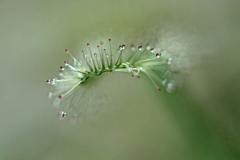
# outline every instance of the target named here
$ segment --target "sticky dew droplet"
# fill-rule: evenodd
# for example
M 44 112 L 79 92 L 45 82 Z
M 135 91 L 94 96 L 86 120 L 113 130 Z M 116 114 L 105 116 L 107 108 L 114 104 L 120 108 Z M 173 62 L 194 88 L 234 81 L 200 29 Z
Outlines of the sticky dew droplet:
M 61 101 L 57 96 L 52 102 L 53 109 L 54 108 L 59 108 Z
M 48 99 L 52 98 L 53 93 L 52 92 L 48 92 L 50 93 L 47 93 L 47 98 L 50 98 Z
M 60 113 L 58 115 L 58 119 L 61 120 L 62 120 L 67 116 L 66 112 L 62 111 L 60 111 Z
M 174 88 L 174 84 L 170 82 L 170 83 L 167 84 L 167 89 L 166 87 L 167 92 L 171 93 L 172 91 L 173 93 Z

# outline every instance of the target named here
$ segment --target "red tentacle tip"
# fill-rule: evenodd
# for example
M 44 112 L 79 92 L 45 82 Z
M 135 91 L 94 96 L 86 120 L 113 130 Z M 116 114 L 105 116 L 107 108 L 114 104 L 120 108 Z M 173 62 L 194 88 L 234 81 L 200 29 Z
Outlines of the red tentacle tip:
M 139 78 L 140 78 L 140 75 L 136 76 Z
M 83 49 L 82 52 L 83 53 L 84 53 Z
M 64 70 L 64 67 L 62 66 L 59 67 L 61 68 L 59 69 Z
M 87 47 L 88 46 L 91 44 L 87 43 Z
M 160 87 L 159 89 L 158 87 L 158 91 L 161 91 Z
M 111 39 L 109 39 L 109 42 L 111 42 Z
M 51 81 L 51 80 L 50 79 L 46 81 L 49 85 Z
M 132 73 L 132 77 L 135 77 L 134 73 L 133 75 Z
M 68 52 L 68 49 L 65 49 L 65 52 Z
M 59 99 L 62 99 L 64 97 L 61 95 L 59 95 Z
M 100 48 L 98 44 L 97 48 Z
M 105 42 L 100 42 L 101 45 L 105 44 L 103 43 Z
M 158 59 L 161 55 L 161 53 L 157 53 L 156 56 Z

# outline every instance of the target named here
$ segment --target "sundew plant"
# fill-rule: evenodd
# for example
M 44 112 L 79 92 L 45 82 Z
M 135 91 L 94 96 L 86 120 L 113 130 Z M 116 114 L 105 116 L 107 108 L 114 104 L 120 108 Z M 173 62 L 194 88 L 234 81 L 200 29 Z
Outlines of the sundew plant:
M 182 67 L 188 64 L 185 57 L 186 53 L 186 49 L 179 43 L 170 43 L 161 37 L 156 41 L 160 42 L 155 44 L 147 43 L 142 45 L 132 44 L 118 44 L 114 43 L 115 39 L 108 39 L 105 41 L 100 41 L 98 45 L 95 46 L 90 43 L 86 43 L 85 50 L 80 50 L 80 58 L 78 59 L 67 49 L 64 51 L 71 57 L 71 62 L 64 61 L 62 66 L 60 66 L 59 77 L 55 77 L 46 81 L 49 84 L 54 86 L 54 92 L 49 92 L 47 95 L 48 98 L 53 99 L 52 104 L 54 108 L 58 108 L 63 105 L 62 109 L 58 115 L 59 120 L 68 117 L 71 122 L 76 122 L 81 120 L 93 112 L 94 109 L 98 113 L 100 106 L 93 104 L 91 98 L 87 96 L 88 89 L 98 76 L 100 76 L 106 73 L 118 72 L 122 72 L 129 74 L 129 78 L 140 78 L 142 74 L 146 75 L 152 83 L 157 92 L 161 91 L 171 93 L 181 86 L 181 82 L 178 78 Z M 86 85 L 89 81 L 91 82 L 87 85 Z

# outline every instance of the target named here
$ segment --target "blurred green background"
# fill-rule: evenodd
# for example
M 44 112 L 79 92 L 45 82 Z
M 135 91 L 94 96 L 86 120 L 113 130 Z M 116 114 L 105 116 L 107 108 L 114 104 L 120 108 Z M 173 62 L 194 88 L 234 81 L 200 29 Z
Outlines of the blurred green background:
M 91 0 L 87 1 L 65 0 L 0 0 L 0 42 L 1 54 L 0 63 L 1 67 L 0 110 L 0 159 L 42 159 L 46 160 L 59 159 L 114 160 L 223 160 L 240 159 L 240 128 L 239 89 L 240 69 L 239 42 L 240 32 L 239 1 L 211 0 L 192 1 L 188 0 L 179 1 L 175 0 L 165 1 L 157 0 L 139 1 Z M 194 35 L 200 39 L 196 48 L 192 51 L 190 58 L 197 58 L 197 63 L 185 78 L 183 89 L 173 94 L 169 94 L 156 92 L 150 81 L 144 75 L 139 82 L 128 77 L 129 75 L 117 73 L 107 74 L 99 78 L 104 84 L 101 89 L 114 93 L 113 98 L 115 110 L 97 121 L 71 125 L 66 121 L 59 121 L 55 116 L 59 111 L 51 108 L 50 102 L 45 96 L 49 88 L 45 81 L 56 75 L 59 65 L 69 57 L 63 52 L 65 48 L 76 51 L 84 44 L 96 37 L 108 38 L 113 36 L 120 35 L 126 40 L 141 37 L 141 33 L 149 32 L 149 28 L 157 26 L 161 29 L 161 25 L 170 24 L 176 28 L 181 27 L 187 30 L 195 30 Z

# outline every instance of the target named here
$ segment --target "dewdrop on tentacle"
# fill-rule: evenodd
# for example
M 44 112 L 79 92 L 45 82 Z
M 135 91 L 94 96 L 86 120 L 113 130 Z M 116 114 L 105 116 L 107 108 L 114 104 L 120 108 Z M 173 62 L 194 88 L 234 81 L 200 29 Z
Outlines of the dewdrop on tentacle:
M 115 46 L 112 46 L 112 40 L 108 39 L 109 43 L 105 44 L 102 42 L 98 45 L 94 47 L 87 43 L 87 49 L 81 51 L 80 55 L 81 59 L 77 60 L 66 48 L 65 52 L 72 58 L 72 62 L 64 61 L 58 73 L 60 78 L 47 79 L 46 83 L 54 85 L 56 91 L 47 93 L 47 98 L 53 99 L 52 104 L 54 108 L 58 108 L 64 103 L 65 108 L 61 107 L 62 109 L 59 113 L 58 118 L 63 119 L 69 115 L 68 112 L 72 112 L 69 118 L 70 122 L 75 122 L 92 114 L 93 110 L 97 112 L 102 109 L 99 105 L 101 104 L 95 102 L 96 97 L 88 95 L 89 90 L 95 91 L 92 85 L 88 85 L 87 82 L 92 80 L 94 84 L 94 78 L 104 73 L 117 72 L 125 72 L 129 74 L 129 77 L 140 78 L 142 74 L 145 74 L 150 80 L 157 91 L 161 91 L 161 88 L 166 88 L 166 92 L 173 92 L 176 88 L 176 84 L 173 78 L 175 74 L 174 71 L 170 71 L 169 68 L 174 62 L 174 56 L 169 53 L 163 48 L 158 48 L 149 44 L 142 46 L 143 45 L 138 46 L 121 44 L 114 50 Z M 102 99 L 101 97 L 98 102 Z

